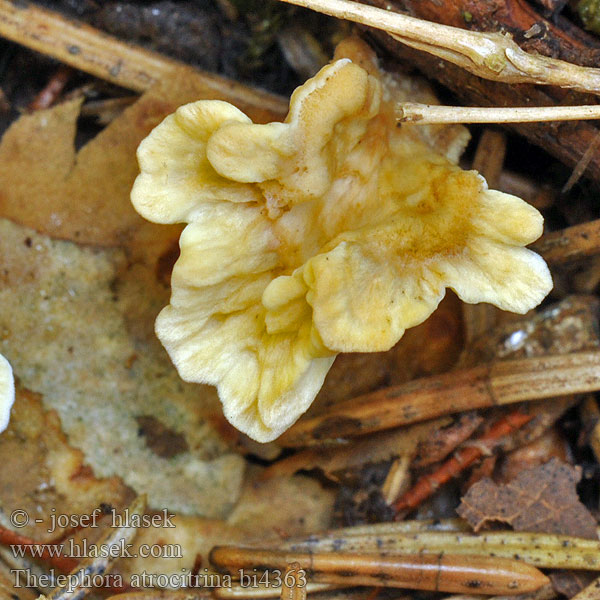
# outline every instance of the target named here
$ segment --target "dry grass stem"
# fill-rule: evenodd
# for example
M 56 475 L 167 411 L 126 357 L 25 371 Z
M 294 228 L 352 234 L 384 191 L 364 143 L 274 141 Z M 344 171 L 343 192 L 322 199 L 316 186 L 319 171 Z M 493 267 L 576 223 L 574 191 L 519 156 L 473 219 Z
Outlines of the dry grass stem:
M 600 69 L 582 67 L 563 61 L 526 53 L 508 36 L 498 33 L 485 33 L 465 30 L 431 22 L 347 0 L 281 0 L 288 3 L 304 7 L 339 18 L 349 20 L 384 31 L 400 42 L 453 63 L 482 78 L 509 83 L 533 83 L 555 85 L 600 94 Z
M 513 123 L 600 119 L 600 105 L 561 106 L 547 107 L 467 107 L 430 105 L 414 103 L 401 103 L 396 108 L 396 115 L 399 122 L 407 122 L 419 125 L 436 124 L 479 123 Z
M 463 518 L 448 518 L 446 519 L 418 519 L 362 525 L 336 529 L 325 533 L 324 536 L 346 538 L 357 536 L 385 535 L 389 534 L 393 535 L 410 534 L 430 531 L 437 532 L 471 532 L 471 528 Z M 319 539 L 323 536 L 316 534 L 304 541 L 308 542 Z
M 328 412 L 314 417 L 301 420 L 279 439 L 286 446 L 304 446 L 391 428 L 433 418 L 442 415 L 474 409 L 554 397 L 562 395 L 590 392 L 600 390 L 600 351 L 591 351 L 568 354 L 510 360 L 454 371 L 440 375 L 415 380 L 407 383 L 378 390 L 336 405 Z
M 538 589 L 549 581 L 547 577 L 536 568 L 514 560 L 495 558 L 451 555 L 447 554 L 383 556 L 373 554 L 307 553 L 225 546 L 216 546 L 211 552 L 211 562 L 219 568 L 236 574 L 239 569 L 272 568 L 283 571 L 290 562 L 297 562 L 306 572 L 309 580 L 345 585 L 367 585 L 464 593 L 475 591 L 489 595 L 514 595 Z

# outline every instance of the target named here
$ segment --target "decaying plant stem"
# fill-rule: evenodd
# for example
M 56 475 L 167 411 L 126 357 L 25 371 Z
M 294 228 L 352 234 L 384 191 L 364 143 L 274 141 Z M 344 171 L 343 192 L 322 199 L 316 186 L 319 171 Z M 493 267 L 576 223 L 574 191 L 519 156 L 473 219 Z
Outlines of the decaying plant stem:
M 69 20 L 51 11 L 40 8 L 31 3 L 25 5 L 4 0 L 0 0 L 0 35 L 15 42 L 54 58 L 75 68 L 128 89 L 143 92 L 160 82 L 165 82 L 182 76 L 194 79 L 204 98 L 216 98 L 228 101 L 243 109 L 249 105 L 271 114 L 270 121 L 275 115 L 283 118 L 287 113 L 287 100 L 271 94 L 250 88 L 234 81 L 200 71 L 182 63 L 131 44 L 127 44 L 88 25 Z
M 479 534 L 467 532 L 430 531 L 410 532 L 400 532 L 376 530 L 369 532 L 369 526 L 363 526 L 360 533 L 354 534 L 351 528 L 328 532 L 322 536 L 314 535 L 304 540 L 292 540 L 282 543 L 285 550 L 296 552 L 340 552 L 355 553 L 414 554 L 425 553 L 438 554 L 444 552 L 451 554 L 490 557 L 513 558 L 517 554 L 520 560 L 540 568 L 600 570 L 600 541 L 576 537 L 512 531 L 495 531 Z
M 535 56 L 525 52 L 507 36 L 497 33 L 474 32 L 426 21 L 405 15 L 364 5 L 348 0 L 281 0 L 288 3 L 301 6 L 339 18 L 349 20 L 384 31 L 397 40 L 416 49 L 424 51 L 455 64 L 480 77 L 506 83 L 534 83 L 560 86 L 600 94 L 600 70 L 576 65 L 542 56 Z
M 382 556 L 374 554 L 308 553 L 223 546 L 216 546 L 210 553 L 211 562 L 219 568 L 236 573 L 241 569 L 251 569 L 258 566 L 283 570 L 291 562 L 297 562 L 306 572 L 310 580 L 346 585 L 370 585 L 462 593 L 473 592 L 473 581 L 477 581 L 476 592 L 493 595 L 502 594 L 513 595 L 535 590 L 546 584 L 549 580 L 536 568 L 517 561 L 508 559 L 455 556 L 447 554 L 441 555 L 410 555 Z
M 600 351 L 591 351 L 568 354 L 510 360 L 453 371 L 437 376 L 419 379 L 407 383 L 378 390 L 336 405 L 328 412 L 314 417 L 301 420 L 280 438 L 280 442 L 288 446 L 302 446 L 322 443 L 329 440 L 387 429 L 436 417 L 442 415 L 473 409 L 600 390 Z

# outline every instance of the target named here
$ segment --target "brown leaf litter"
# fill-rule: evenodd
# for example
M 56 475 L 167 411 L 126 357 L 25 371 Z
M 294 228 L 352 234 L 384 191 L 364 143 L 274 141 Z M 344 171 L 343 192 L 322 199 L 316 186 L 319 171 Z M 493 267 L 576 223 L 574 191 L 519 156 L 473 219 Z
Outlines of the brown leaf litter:
M 489 522 L 497 521 L 511 525 L 517 531 L 528 531 L 561 534 L 596 539 L 596 520 L 578 498 L 576 487 L 581 478 L 581 469 L 553 459 L 545 464 L 522 472 L 510 483 L 499 486 L 489 478 L 484 478 L 470 488 L 463 498 L 457 512 L 462 517 L 467 520 L 476 531 Z

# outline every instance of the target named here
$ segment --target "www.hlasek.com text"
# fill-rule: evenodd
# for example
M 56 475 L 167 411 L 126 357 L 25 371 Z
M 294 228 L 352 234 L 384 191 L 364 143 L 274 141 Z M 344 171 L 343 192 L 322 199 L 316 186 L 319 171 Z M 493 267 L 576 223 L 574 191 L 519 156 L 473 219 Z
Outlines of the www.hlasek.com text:
M 90 543 L 85 538 L 78 541 L 69 539 L 62 543 L 54 544 L 38 544 L 29 546 L 21 545 L 10 545 L 11 551 L 15 557 L 23 558 L 28 555 L 35 558 L 50 557 L 63 557 L 80 559 L 87 558 L 183 558 L 183 550 L 179 544 L 142 544 L 137 547 L 123 539 L 114 544 L 98 544 Z

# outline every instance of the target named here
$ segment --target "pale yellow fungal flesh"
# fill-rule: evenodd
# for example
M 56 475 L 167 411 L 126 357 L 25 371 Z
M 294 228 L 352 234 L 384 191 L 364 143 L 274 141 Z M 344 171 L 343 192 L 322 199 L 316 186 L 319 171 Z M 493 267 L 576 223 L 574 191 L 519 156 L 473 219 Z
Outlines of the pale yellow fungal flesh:
M 10 416 L 10 412 L 15 398 L 15 394 L 13 374 L 11 366 L 4 356 L 0 355 L 0 432 L 4 431 L 8 425 Z
M 444 128 L 395 126 L 394 102 L 405 99 L 411 85 L 378 70 L 367 50 L 355 41 L 346 46 L 349 57 L 336 60 L 294 92 L 286 122 L 256 125 L 233 106 L 219 101 L 201 101 L 181 107 L 150 134 L 137 151 L 141 170 L 131 195 L 135 207 L 145 218 L 162 223 L 188 222 L 180 241 L 181 255 L 173 270 L 171 302 L 157 318 L 156 331 L 184 380 L 217 385 L 227 419 L 235 426 L 259 441 L 273 440 L 284 431 L 310 406 L 338 352 L 387 350 L 398 341 L 406 329 L 423 322 L 435 309 L 449 287 L 468 303 L 486 302 L 522 314 L 539 304 L 553 286 L 545 261 L 525 247 L 542 233 L 542 215 L 519 198 L 487 189 L 485 181 L 474 171 L 463 171 L 455 164 L 465 134 L 444 137 Z

